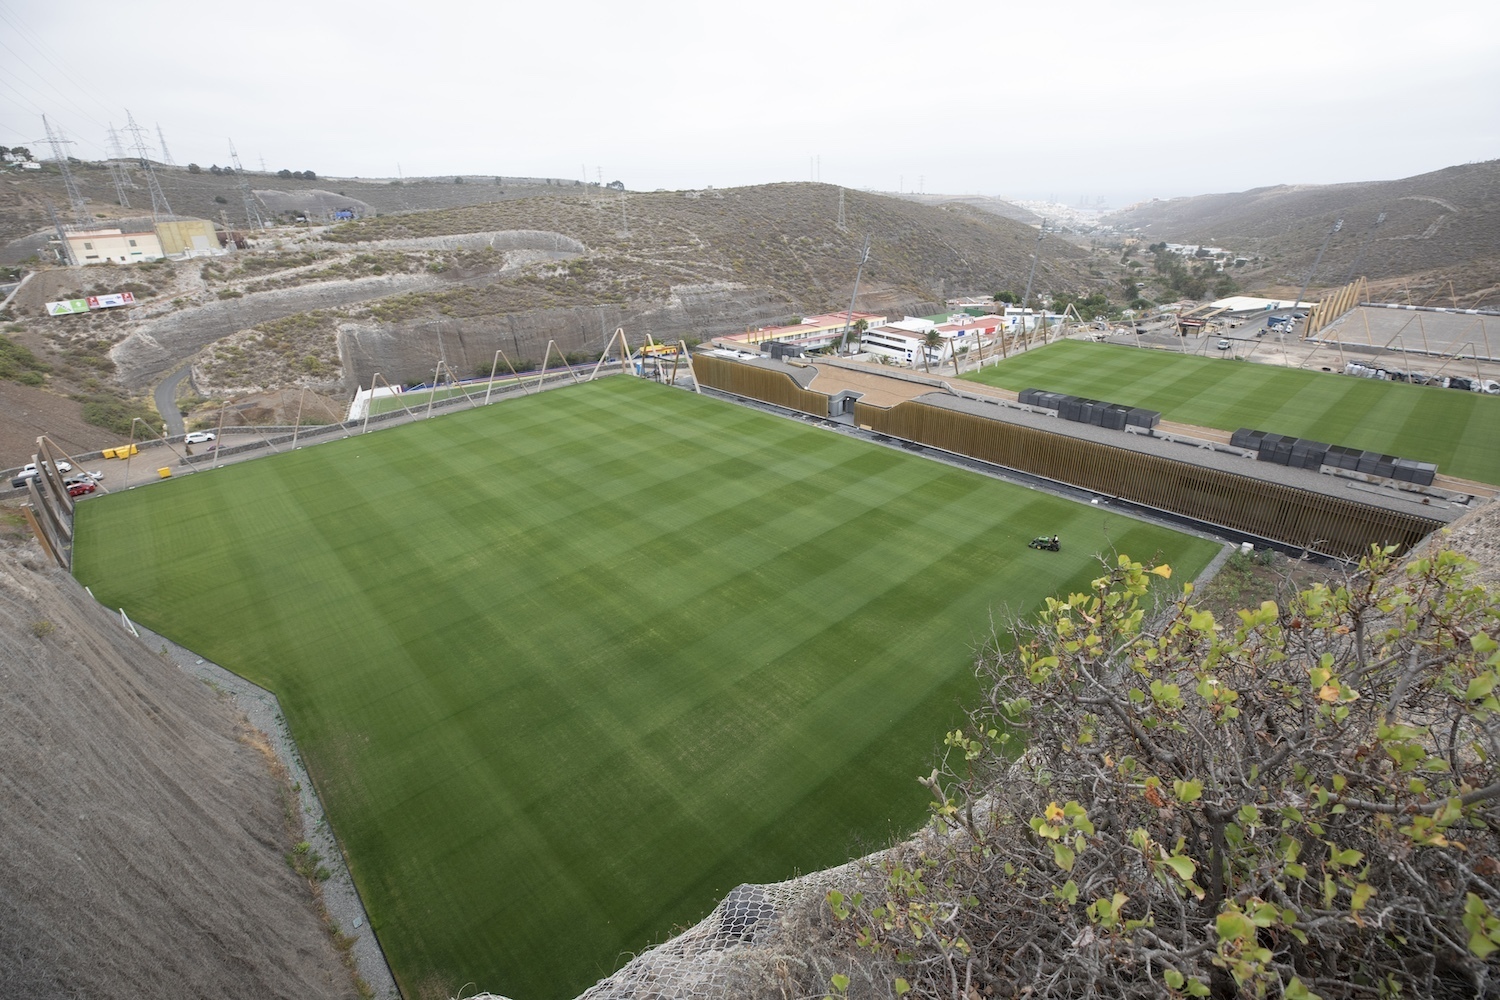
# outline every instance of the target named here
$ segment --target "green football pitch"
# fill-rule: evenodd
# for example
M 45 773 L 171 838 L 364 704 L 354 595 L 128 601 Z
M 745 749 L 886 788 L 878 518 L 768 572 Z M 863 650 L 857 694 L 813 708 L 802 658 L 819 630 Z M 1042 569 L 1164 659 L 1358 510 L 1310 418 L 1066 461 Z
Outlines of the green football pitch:
M 408 996 L 451 995 L 468 983 L 525 1000 L 573 996 L 642 948 L 699 919 L 735 884 L 781 880 L 874 849 L 923 822 L 926 792 L 917 783 L 974 692 L 972 654 L 995 614 L 1033 609 L 1045 595 L 1083 586 L 1099 569 L 1089 554 L 1114 547 L 1140 559 L 1160 555 L 1190 579 L 1216 551 L 1212 543 L 747 408 L 617 376 L 100 497 L 78 505 L 75 574 L 100 600 L 278 694 L 393 968 Z M 1045 531 L 1063 536 L 1062 554 L 1028 550 L 1026 540 Z
M 1073 341 L 1065 341 L 1016 355 L 968 378 L 1011 389 L 1038 388 L 1159 410 L 1165 419 L 1231 431 L 1246 427 L 1437 463 L 1440 473 L 1500 485 L 1500 397 L 1213 358 L 1191 357 L 1164 351 Z

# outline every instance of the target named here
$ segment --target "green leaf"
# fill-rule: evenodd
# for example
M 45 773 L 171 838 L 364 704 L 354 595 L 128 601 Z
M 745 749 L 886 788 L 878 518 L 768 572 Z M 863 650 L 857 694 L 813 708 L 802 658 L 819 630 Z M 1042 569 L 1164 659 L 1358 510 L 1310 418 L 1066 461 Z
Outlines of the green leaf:
M 1189 881 L 1194 877 L 1196 870 L 1196 864 L 1191 858 L 1181 855 L 1172 855 L 1162 860 L 1183 881 Z
M 899 997 L 905 995 L 911 988 L 907 980 L 898 976 L 894 982 L 894 992 Z
M 1175 969 L 1168 968 L 1163 972 L 1163 977 L 1168 986 L 1173 989 L 1181 989 L 1185 982 L 1185 977 Z
M 1231 910 L 1219 914 L 1215 920 L 1216 930 L 1220 941 L 1241 940 L 1253 937 L 1256 930 L 1255 926 L 1251 919 L 1242 913 Z
M 1206 984 L 1197 979 L 1192 979 L 1187 982 L 1186 989 L 1189 995 L 1196 997 L 1205 997 L 1210 995 L 1210 991 Z
M 1294 977 L 1285 987 L 1283 993 L 1284 1000 L 1321 1000 L 1320 996 L 1307 988 L 1298 978 Z
M 1476 932 L 1470 936 L 1468 944 L 1472 952 L 1480 959 L 1484 959 L 1499 948 L 1484 932 Z
M 1190 803 L 1202 797 L 1203 785 L 1201 781 L 1195 779 L 1190 781 L 1174 780 L 1173 785 L 1177 798 L 1184 803 Z
M 1351 909 L 1356 912 L 1364 908 L 1370 898 L 1376 894 L 1376 890 L 1367 883 L 1362 882 L 1356 886 L 1352 895 Z
M 1053 845 L 1054 859 L 1058 866 L 1066 871 L 1071 871 L 1075 858 L 1075 854 L 1072 849 L 1060 843 Z
M 1497 682 L 1500 678 L 1495 672 L 1491 671 L 1477 676 L 1469 682 L 1465 694 L 1465 700 L 1472 701 L 1478 700 L 1488 695 L 1495 687 Z
M 831 983 L 836 991 L 840 993 L 846 992 L 850 981 L 848 976 L 840 973 L 837 973 L 831 976 Z

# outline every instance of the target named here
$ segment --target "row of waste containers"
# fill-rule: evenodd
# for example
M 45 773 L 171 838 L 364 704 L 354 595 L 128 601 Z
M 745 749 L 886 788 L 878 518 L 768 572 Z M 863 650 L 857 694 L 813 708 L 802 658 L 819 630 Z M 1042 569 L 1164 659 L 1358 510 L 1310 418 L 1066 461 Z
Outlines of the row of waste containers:
M 1107 429 L 1122 430 L 1128 425 L 1151 429 L 1160 423 L 1160 412 L 1031 388 L 1018 393 L 1019 402 L 1026 405 L 1055 410 L 1062 419 L 1089 424 Z
M 1332 445 L 1316 441 L 1245 428 L 1233 432 L 1230 440 L 1233 446 L 1256 451 L 1258 460 L 1315 471 L 1324 466 L 1426 486 L 1433 483 L 1437 470 L 1436 465 L 1365 450 Z

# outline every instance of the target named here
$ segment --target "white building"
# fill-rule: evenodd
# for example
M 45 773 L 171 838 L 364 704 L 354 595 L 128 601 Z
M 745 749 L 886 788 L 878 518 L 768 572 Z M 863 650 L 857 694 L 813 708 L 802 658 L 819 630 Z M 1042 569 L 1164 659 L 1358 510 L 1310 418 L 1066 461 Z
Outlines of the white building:
M 68 243 L 75 260 L 84 265 L 111 262 L 125 263 L 159 259 L 164 256 L 161 243 L 154 229 L 126 232 L 118 227 L 67 232 Z
M 923 355 L 926 355 L 925 367 L 934 367 L 972 349 L 981 337 L 993 337 L 1005 321 L 998 315 L 975 317 L 963 313 L 949 316 L 948 322 L 939 324 L 929 320 L 911 317 L 866 331 L 861 338 L 861 349 L 918 367 L 924 367 Z M 927 347 L 927 337 L 936 332 L 938 340 L 935 346 Z

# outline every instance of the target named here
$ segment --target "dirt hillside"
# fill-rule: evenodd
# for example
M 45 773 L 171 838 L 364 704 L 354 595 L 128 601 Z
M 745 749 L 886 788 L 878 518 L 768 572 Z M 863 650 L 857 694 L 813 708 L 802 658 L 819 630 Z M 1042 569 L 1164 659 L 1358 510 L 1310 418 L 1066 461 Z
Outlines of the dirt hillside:
M 282 856 L 295 841 L 286 824 L 281 787 L 243 725 L 209 688 L 153 655 L 60 571 L 45 569 L 33 544 L 15 542 L 14 510 L 0 509 L 6 538 L 0 542 L 0 810 L 0 998 L 159 998 L 248 997 L 304 1000 L 356 996 L 352 981 L 317 913 L 309 885 L 292 872 Z
M 1105 220 L 1146 240 L 1218 245 L 1238 253 L 1263 257 L 1263 265 L 1245 272 L 1243 278 L 1296 288 L 1304 281 L 1332 225 L 1341 217 L 1345 226 L 1332 238 L 1314 281 L 1319 285 L 1340 285 L 1352 268 L 1375 281 L 1420 274 L 1422 288 L 1412 288 L 1418 302 L 1438 292 L 1447 293 L 1450 279 L 1461 305 L 1496 304 L 1494 290 L 1500 270 L 1500 159 L 1452 167 L 1399 180 L 1327 185 L 1288 185 L 1143 203 L 1109 215 Z M 1374 225 L 1382 212 L 1386 221 Z

